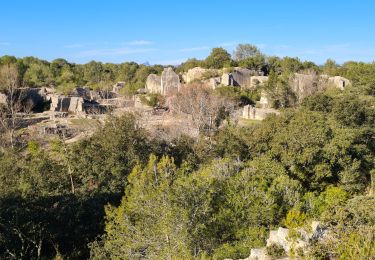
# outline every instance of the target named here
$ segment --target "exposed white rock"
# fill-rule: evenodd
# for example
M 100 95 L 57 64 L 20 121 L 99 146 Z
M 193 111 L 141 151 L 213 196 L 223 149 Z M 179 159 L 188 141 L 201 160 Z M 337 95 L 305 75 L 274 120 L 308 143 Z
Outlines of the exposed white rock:
M 190 69 L 185 73 L 182 76 L 185 83 L 189 83 L 195 80 L 200 80 L 208 70 L 200 67 L 197 67 Z
M 339 76 L 335 76 L 333 77 L 329 77 L 328 81 L 329 83 L 334 85 L 336 87 L 342 90 L 344 90 L 345 87 L 349 85 L 350 85 L 350 81 L 347 79 L 343 77 Z
M 145 87 L 147 91 L 147 92 L 152 93 L 156 93 L 161 94 L 161 77 L 155 74 L 150 74 L 147 78 L 146 82 L 146 86 Z
M 176 93 L 179 91 L 180 87 L 180 81 L 179 76 L 175 73 L 171 67 L 167 67 L 169 68 L 165 68 L 161 76 L 161 93 L 162 95 L 166 95 Z
M 288 240 L 288 238 L 289 230 L 285 228 L 279 227 L 279 229 L 275 231 L 270 231 L 269 239 L 267 239 L 267 246 L 271 246 L 273 244 L 277 244 L 282 246 L 286 252 L 289 252 L 290 250 L 290 243 Z

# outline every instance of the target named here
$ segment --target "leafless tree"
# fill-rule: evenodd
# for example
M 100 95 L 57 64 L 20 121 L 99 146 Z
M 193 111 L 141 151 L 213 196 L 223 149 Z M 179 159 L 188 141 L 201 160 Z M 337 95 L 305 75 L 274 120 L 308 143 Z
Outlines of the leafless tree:
M 22 106 L 20 94 L 18 90 L 20 85 L 19 82 L 19 76 L 17 67 L 14 65 L 5 65 L 0 68 L 0 91 L 6 95 L 6 99 L 0 111 L 0 122 L 5 132 L 7 132 L 9 136 L 9 142 L 13 148 L 14 147 L 15 131 L 18 127 L 19 121 L 16 114 L 22 110 Z
M 206 132 L 210 133 L 218 127 L 217 123 L 221 116 L 222 112 L 229 113 L 233 112 L 234 108 L 233 102 L 227 98 L 222 97 L 215 94 L 212 89 L 204 85 L 198 83 L 186 85 L 180 89 L 182 90 L 174 96 L 171 100 L 170 106 L 172 111 L 186 114 L 190 116 L 196 129 L 201 133 Z

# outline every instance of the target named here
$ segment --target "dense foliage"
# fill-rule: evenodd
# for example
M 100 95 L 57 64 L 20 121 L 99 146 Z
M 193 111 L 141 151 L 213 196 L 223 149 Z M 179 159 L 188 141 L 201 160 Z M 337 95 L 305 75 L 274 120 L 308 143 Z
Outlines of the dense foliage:
M 310 254 L 314 258 L 338 257 L 344 259 L 354 259 L 357 255 L 367 259 L 374 255 L 374 217 L 375 137 L 374 64 L 348 62 L 340 66 L 329 60 L 322 68 L 290 58 L 260 57 L 257 51 L 238 62 L 260 59 L 264 69 L 282 77 L 287 72 L 314 68 L 330 74 L 343 75 L 352 80 L 352 86 L 343 91 L 320 92 L 305 99 L 300 105 L 287 109 L 279 116 L 272 116 L 260 123 L 241 127 L 232 122 L 227 123 L 210 136 L 203 135 L 196 139 L 184 136 L 168 141 L 150 137 L 147 131 L 138 125 L 136 117 L 126 114 L 119 117 L 111 117 L 90 137 L 69 145 L 57 139 L 43 147 L 33 140 L 25 147 L 2 147 L 0 153 L 0 259 L 66 258 L 71 259 L 142 259 L 247 258 L 251 248 L 264 246 L 270 229 L 280 226 L 295 228 L 314 220 L 321 220 L 332 229 L 332 243 L 317 243 L 312 246 Z M 138 85 L 149 72 L 159 73 L 162 68 L 127 63 L 115 65 L 92 62 L 85 65 L 70 64 L 63 60 L 56 60 L 50 63 L 31 58 L 17 59 L 6 56 L 1 58 L 1 64 L 18 63 L 23 83 L 32 86 L 41 86 L 47 84 L 97 84 L 105 80 L 119 80 Z M 229 96 L 245 95 L 229 89 L 221 89 L 214 94 Z M 220 56 L 221 66 L 228 61 L 228 55 L 217 49 L 212 54 Z M 241 102 L 250 102 L 259 93 L 247 93 Z M 270 247 L 268 251 L 276 256 L 284 255 L 280 248 Z M 198 65 L 201 61 L 189 60 L 180 69 Z M 280 99 L 281 91 L 277 99 L 281 105 L 293 100 Z M 275 79 L 282 92 L 284 86 Z

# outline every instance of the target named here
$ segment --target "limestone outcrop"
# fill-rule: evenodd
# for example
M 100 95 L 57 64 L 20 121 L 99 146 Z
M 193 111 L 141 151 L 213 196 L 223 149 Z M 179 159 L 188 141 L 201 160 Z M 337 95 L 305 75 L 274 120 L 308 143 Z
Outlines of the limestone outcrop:
M 238 67 L 234 69 L 234 70 L 231 74 L 233 78 L 233 82 L 235 86 L 239 86 L 242 88 L 249 88 L 251 85 L 251 77 L 255 75 L 256 75 L 256 73 L 255 71 L 244 68 L 240 68 Z
M 76 97 L 56 96 L 51 96 L 51 102 L 50 111 L 59 112 L 60 112 L 80 113 L 84 112 L 84 99 L 81 97 Z
M 312 242 L 318 240 L 324 239 L 327 233 L 327 229 L 321 226 L 320 222 L 314 221 L 311 224 L 310 230 L 307 231 L 303 228 L 295 230 L 298 236 L 292 239 L 289 235 L 289 229 L 284 228 L 280 227 L 276 230 L 272 230 L 267 240 L 267 247 L 275 244 L 282 247 L 288 256 L 293 248 L 294 252 L 298 249 L 306 250 L 306 247 Z M 249 257 L 243 260 L 267 260 L 272 259 L 266 252 L 266 247 L 262 248 L 252 249 Z M 290 259 L 290 257 L 285 257 L 281 259 Z
M 350 81 L 347 79 L 343 77 L 339 76 L 335 76 L 333 77 L 329 77 L 328 79 L 328 83 L 333 85 L 337 88 L 341 89 L 342 90 L 349 85 L 350 85 Z
M 190 69 L 185 73 L 182 76 L 183 79 L 185 83 L 190 83 L 195 80 L 201 80 L 205 74 L 208 70 L 204 68 L 199 67 L 195 67 L 195 68 Z
M 175 93 L 179 91 L 181 85 L 179 76 L 175 73 L 171 67 L 169 67 L 164 69 L 161 76 L 155 75 L 156 74 L 151 74 L 147 77 L 146 84 L 145 88 L 147 93 L 155 93 L 163 95 L 167 95 Z
M 303 74 L 295 73 L 291 80 L 291 85 L 292 89 L 295 93 L 298 98 L 299 102 L 300 101 L 306 97 L 311 95 L 319 90 L 319 88 L 323 87 L 320 81 L 320 79 L 318 75 L 310 74 Z
M 238 86 L 242 88 L 243 89 L 255 89 L 268 80 L 267 76 L 258 75 L 259 73 L 253 70 L 248 70 L 250 69 L 236 67 L 232 72 L 224 72 L 222 75 L 221 80 L 221 84 L 225 86 Z
M 147 78 L 146 82 L 146 86 L 145 87 L 148 93 L 154 93 L 161 94 L 161 77 L 155 74 L 150 74 Z
M 333 86 L 339 89 L 343 90 L 346 86 L 350 85 L 350 81 L 345 78 L 340 76 L 330 77 L 326 75 L 307 74 L 303 74 L 295 73 L 291 80 L 291 84 L 292 89 L 295 93 L 299 101 L 303 100 L 304 98 L 313 94 L 317 92 L 325 89 L 330 86 Z
M 180 87 L 180 81 L 179 76 L 175 73 L 171 67 L 167 67 L 169 68 L 165 68 L 161 76 L 161 93 L 162 95 L 166 95 L 176 93 L 179 91 Z

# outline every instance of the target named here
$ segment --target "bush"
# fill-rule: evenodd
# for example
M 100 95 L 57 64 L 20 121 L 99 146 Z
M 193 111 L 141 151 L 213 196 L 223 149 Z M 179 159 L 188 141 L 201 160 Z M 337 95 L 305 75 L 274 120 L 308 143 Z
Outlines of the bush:
M 282 257 L 286 255 L 286 253 L 284 249 L 281 245 L 275 244 L 271 244 L 271 245 L 266 247 L 266 252 L 268 256 L 274 257 L 279 258 L 277 257 Z
M 289 228 L 295 228 L 304 226 L 306 223 L 307 216 L 302 212 L 299 211 L 295 209 L 293 209 L 289 211 L 284 221 L 285 226 Z
M 156 94 L 150 93 L 152 94 L 149 94 L 141 96 L 140 101 L 141 99 L 142 104 L 152 107 L 159 107 L 163 105 L 164 101 L 163 102 L 163 98 L 160 94 Z

